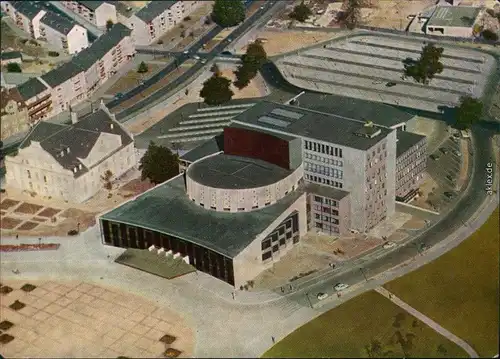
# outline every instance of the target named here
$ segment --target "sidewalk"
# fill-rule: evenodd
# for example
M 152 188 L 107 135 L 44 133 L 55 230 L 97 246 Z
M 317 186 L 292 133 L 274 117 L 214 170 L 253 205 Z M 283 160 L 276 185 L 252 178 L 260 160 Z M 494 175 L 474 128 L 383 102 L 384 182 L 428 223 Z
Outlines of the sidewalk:
M 435 322 L 425 315 L 409 305 L 384 288 L 382 287 L 376 287 L 375 291 L 387 298 L 406 311 L 423 322 L 436 331 L 451 341 L 455 343 L 463 349 L 469 354 L 471 358 L 478 358 L 479 356 L 475 350 L 467 343 L 463 340 L 447 330 Z

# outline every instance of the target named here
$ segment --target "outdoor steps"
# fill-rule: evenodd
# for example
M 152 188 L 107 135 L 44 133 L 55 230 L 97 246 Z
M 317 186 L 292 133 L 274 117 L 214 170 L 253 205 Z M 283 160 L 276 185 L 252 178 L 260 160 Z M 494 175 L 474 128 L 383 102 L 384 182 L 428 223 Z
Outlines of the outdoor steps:
M 210 128 L 223 128 L 229 125 L 230 125 L 231 121 L 228 121 L 224 122 L 217 122 L 205 123 L 196 125 L 192 125 L 175 127 L 169 130 L 169 132 L 173 132 L 188 131 L 195 129 Z
M 224 116 L 226 117 L 208 118 L 192 120 L 185 120 L 178 123 L 181 125 L 185 124 L 189 124 L 206 123 L 219 121 L 222 122 L 230 120 L 234 118 L 234 116 Z
M 199 108 L 197 112 L 210 112 L 223 110 L 236 109 L 245 109 L 254 105 L 256 103 L 249 103 L 245 104 L 233 105 L 223 106 L 211 107 L 200 109 Z M 240 111 L 243 112 L 244 110 Z
M 291 315 L 303 307 L 298 303 L 294 301 L 290 300 L 286 298 L 282 298 L 284 299 L 279 303 L 278 307 L 280 312 L 284 314 L 284 317 L 287 317 Z
M 245 110 L 238 110 L 224 111 L 216 110 L 218 111 L 199 113 L 193 114 L 188 116 L 190 119 L 195 118 L 206 118 L 212 116 L 231 115 L 235 116 L 236 115 L 244 111 Z
M 157 137 L 161 139 L 170 138 L 179 138 L 192 136 L 197 135 L 201 135 L 214 134 L 214 135 L 223 131 L 223 127 L 220 128 L 207 130 L 199 131 L 194 131 L 190 133 L 171 133 Z

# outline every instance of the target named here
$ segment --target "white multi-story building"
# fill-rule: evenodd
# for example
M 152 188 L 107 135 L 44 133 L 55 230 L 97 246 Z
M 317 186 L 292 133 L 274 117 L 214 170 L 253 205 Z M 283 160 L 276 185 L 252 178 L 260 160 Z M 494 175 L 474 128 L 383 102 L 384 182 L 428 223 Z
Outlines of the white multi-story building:
M 1 7 L 2 11 L 13 19 L 16 25 L 22 29 L 32 37 L 46 42 L 59 48 L 63 51 L 72 54 L 76 53 L 89 46 L 87 34 L 87 30 L 73 21 L 65 17 L 48 10 L 36 2 L 30 1 L 1 1 Z
M 72 112 L 72 125 L 64 125 L 42 122 L 35 126 L 21 144 L 17 155 L 5 157 L 5 165 L 7 170 L 6 181 L 8 186 L 36 193 L 41 196 L 59 198 L 69 202 L 80 203 L 90 198 L 98 192 L 104 185 L 102 178 L 107 172 L 111 171 L 111 180 L 121 176 L 136 165 L 133 136 L 118 123 L 103 104 L 100 109 L 79 120 Z
M 78 104 L 87 98 L 101 85 L 131 59 L 135 52 L 134 46 L 130 36 L 131 30 L 119 23 L 114 25 L 112 29 L 101 36 L 88 48 L 80 52 L 69 62 L 37 78 L 32 79 L 18 87 L 21 94 L 27 104 L 30 118 L 33 122 L 59 113 L 68 109 L 70 105 Z
M 105 27 L 108 20 L 110 20 L 114 23 L 118 22 L 117 21 L 117 16 L 116 7 L 112 4 L 106 1 L 62 1 L 61 3 L 66 7 L 71 10 L 78 14 L 90 22 L 99 27 Z
M 169 30 L 179 23 L 195 9 L 202 1 L 151 1 L 151 2 L 129 18 L 127 25 L 132 29 L 132 36 L 136 45 L 149 45 L 157 40 Z
M 64 17 L 48 11 L 44 16 L 41 17 L 39 29 L 39 36 L 35 37 L 57 47 L 70 54 L 78 53 L 89 46 L 87 30 L 83 27 Z

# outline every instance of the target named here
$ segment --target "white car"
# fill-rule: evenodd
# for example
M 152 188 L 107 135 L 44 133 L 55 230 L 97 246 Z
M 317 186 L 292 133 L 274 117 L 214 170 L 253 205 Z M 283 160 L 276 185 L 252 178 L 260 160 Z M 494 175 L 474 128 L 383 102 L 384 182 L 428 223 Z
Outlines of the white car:
M 385 249 L 389 249 L 395 247 L 396 244 L 393 242 L 389 241 L 389 242 L 384 243 L 383 248 Z
M 189 52 L 190 51 L 186 50 L 182 53 L 185 54 L 189 54 Z
M 202 59 L 201 62 L 203 64 L 204 64 L 208 61 L 206 59 Z
M 198 55 L 194 55 L 193 58 L 196 60 L 200 60 L 200 57 Z
M 343 283 L 339 283 L 335 285 L 334 288 L 336 291 L 340 291 L 348 288 L 350 286 L 348 285 Z
M 323 300 L 327 298 L 328 296 L 328 294 L 326 293 L 318 293 L 317 295 L 317 299 L 319 300 Z

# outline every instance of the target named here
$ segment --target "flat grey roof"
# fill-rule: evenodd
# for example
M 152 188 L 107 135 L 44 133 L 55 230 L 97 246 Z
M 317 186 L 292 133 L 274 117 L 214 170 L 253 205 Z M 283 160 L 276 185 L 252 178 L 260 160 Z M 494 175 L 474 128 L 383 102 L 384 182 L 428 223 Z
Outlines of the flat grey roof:
M 380 128 L 381 133 L 373 138 L 362 137 L 357 134 L 360 130 L 364 128 L 364 123 L 350 119 L 340 117 L 330 114 L 314 111 L 293 106 L 289 106 L 266 101 L 261 101 L 249 109 L 233 118 L 234 122 L 258 127 L 273 131 L 277 131 L 294 136 L 303 137 L 314 139 L 360 150 L 365 150 L 370 148 L 380 141 L 392 131 L 385 128 Z M 295 112 L 304 115 L 297 119 L 291 117 L 281 116 L 271 112 L 277 109 L 282 109 Z M 274 118 L 280 121 L 280 123 L 272 124 L 266 118 Z M 262 121 L 263 117 L 266 121 Z M 286 126 L 282 125 L 286 122 Z
M 438 6 L 430 18 L 426 25 L 427 26 L 437 26 L 460 27 L 471 27 L 474 25 L 475 21 L 478 16 L 481 9 L 478 7 L 454 6 Z
M 312 183 L 308 183 L 305 188 L 306 192 L 333 199 L 338 200 L 340 200 L 344 198 L 349 195 L 349 192 L 348 192 L 327 186 Z
M 389 128 L 409 121 L 415 116 L 389 105 L 383 103 L 329 94 L 322 94 L 306 92 L 297 98 L 297 104 L 296 106 L 316 111 L 333 114 L 340 117 L 344 117 L 364 122 L 371 121 L 377 125 Z
M 3 60 L 17 59 L 20 58 L 22 59 L 22 55 L 20 51 L 2 51 L 0 54 L 0 58 Z
M 412 147 L 427 137 L 425 136 L 410 132 L 402 131 L 398 131 L 397 136 L 397 147 L 396 152 L 398 157 L 403 154 L 407 151 Z
M 180 157 L 180 160 L 188 161 L 189 162 L 193 162 L 199 159 L 218 152 L 223 151 L 224 147 L 224 138 L 223 134 L 219 134 L 198 146 L 194 148 Z
M 196 182 L 214 188 L 235 189 L 254 188 L 269 185 L 289 176 L 293 172 L 276 165 L 257 159 L 223 154 L 219 154 L 205 159 L 190 166 L 187 171 L 187 175 Z
M 205 209 L 189 200 L 186 191 L 183 176 L 177 176 L 172 180 L 165 182 L 103 215 L 101 219 L 134 225 L 177 237 L 204 247 L 231 258 L 235 257 L 253 241 L 255 237 L 267 228 L 294 202 L 303 194 L 302 190 L 294 191 L 276 203 L 255 211 L 234 213 L 220 212 Z

